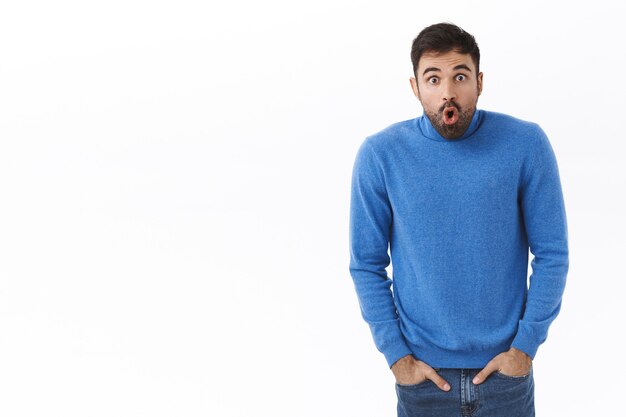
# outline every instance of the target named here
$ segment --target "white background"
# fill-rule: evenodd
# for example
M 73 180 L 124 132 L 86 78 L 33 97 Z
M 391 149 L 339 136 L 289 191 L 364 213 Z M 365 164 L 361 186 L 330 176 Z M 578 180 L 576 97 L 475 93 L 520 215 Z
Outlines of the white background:
M 615 415 L 623 409 L 624 371 L 623 351 L 625 222 L 624 117 L 625 89 L 624 2 L 447 2 L 277 1 L 214 2 L 118 1 L 2 2 L 0 19 L 0 416 L 395 416 L 394 379 L 362 319 L 349 271 L 348 226 L 350 177 L 356 149 L 368 134 L 423 113 L 409 86 L 411 41 L 425 26 L 446 20 L 459 25 L 477 37 L 485 85 L 478 106 L 539 123 L 548 135 L 557 156 L 567 211 L 570 241 L 570 269 L 562 309 L 534 360 L 537 416 Z

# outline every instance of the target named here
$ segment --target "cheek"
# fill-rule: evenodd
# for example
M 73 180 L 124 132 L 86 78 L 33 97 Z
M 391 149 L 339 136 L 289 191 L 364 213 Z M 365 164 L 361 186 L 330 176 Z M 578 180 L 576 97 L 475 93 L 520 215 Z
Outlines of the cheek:
M 463 97 L 463 101 L 467 104 L 474 104 L 479 95 L 479 91 L 478 87 L 474 85 L 475 86 L 469 87 L 471 88 L 464 89 Z

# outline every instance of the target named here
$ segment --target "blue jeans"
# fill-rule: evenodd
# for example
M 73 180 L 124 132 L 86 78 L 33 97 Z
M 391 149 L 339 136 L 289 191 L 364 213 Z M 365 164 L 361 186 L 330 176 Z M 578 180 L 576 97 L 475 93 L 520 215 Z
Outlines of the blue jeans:
M 396 383 L 396 391 L 398 399 L 397 410 L 398 417 L 534 417 L 534 385 L 532 364 L 529 374 L 524 376 L 509 376 L 496 371 L 490 374 L 485 381 L 477 385 L 473 384 L 472 379 L 482 369 L 434 368 L 437 373 L 449 383 L 452 388 L 448 391 L 443 391 L 429 379 L 414 385 L 401 385 Z

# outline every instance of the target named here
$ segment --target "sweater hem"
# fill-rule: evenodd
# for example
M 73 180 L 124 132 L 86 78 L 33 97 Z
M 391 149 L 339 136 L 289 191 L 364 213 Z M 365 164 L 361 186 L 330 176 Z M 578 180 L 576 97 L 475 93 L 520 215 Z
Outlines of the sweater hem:
M 424 362 L 434 368 L 484 368 L 490 360 L 499 354 L 510 350 L 510 344 L 505 343 L 489 349 L 485 349 L 469 351 L 452 351 L 431 346 L 420 346 L 407 342 L 408 346 L 412 351 L 415 358 Z

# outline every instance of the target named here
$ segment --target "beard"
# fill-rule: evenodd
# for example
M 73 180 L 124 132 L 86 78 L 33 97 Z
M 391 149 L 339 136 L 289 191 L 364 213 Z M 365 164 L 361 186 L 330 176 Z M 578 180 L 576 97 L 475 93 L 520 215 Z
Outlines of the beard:
M 452 102 L 441 106 L 438 112 L 433 112 L 427 111 L 425 112 L 434 127 L 440 135 L 446 139 L 455 139 L 461 137 L 465 132 L 471 123 L 476 107 L 475 105 L 464 110 L 456 103 Z M 454 124 L 450 125 L 445 124 L 443 116 L 446 105 L 447 107 L 454 106 L 458 110 L 459 118 Z

